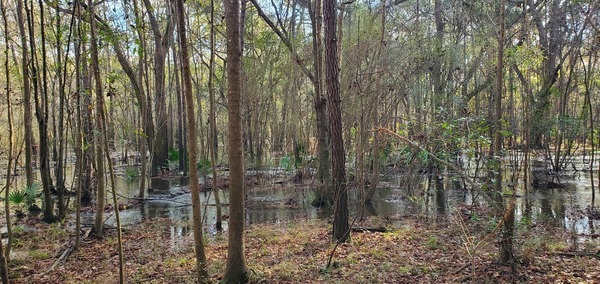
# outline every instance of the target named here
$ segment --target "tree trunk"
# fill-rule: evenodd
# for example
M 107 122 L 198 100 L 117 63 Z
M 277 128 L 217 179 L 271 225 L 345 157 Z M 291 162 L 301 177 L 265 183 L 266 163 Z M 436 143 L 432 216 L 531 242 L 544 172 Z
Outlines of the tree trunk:
M 496 199 L 500 208 L 504 208 L 503 217 L 503 225 L 502 234 L 500 242 L 500 263 L 512 266 L 516 264 L 515 258 L 513 252 L 514 224 L 514 200 L 515 198 L 514 193 L 507 207 L 504 204 L 502 193 L 502 161 L 500 157 L 502 148 L 502 99 L 504 78 L 503 74 L 504 66 L 503 62 L 504 58 L 505 26 L 505 0 L 500 0 L 499 7 L 499 30 L 497 40 L 498 47 L 496 67 L 496 77 L 493 104 L 494 115 L 493 126 L 494 134 L 492 146 L 492 158 L 495 162 L 493 163 L 494 181 L 493 187 L 495 192 Z
M 134 87 L 140 110 L 142 129 L 144 129 L 146 135 L 138 134 L 139 142 L 140 170 L 138 197 L 142 199 L 145 198 L 147 176 L 148 172 L 148 161 L 147 154 L 148 148 L 152 149 L 152 139 L 148 139 L 148 136 L 151 136 L 152 126 L 151 118 L 148 118 L 148 112 L 144 86 L 145 67 L 146 57 L 146 41 L 145 36 L 142 30 L 140 28 L 136 29 L 139 42 L 142 47 L 138 49 L 138 72 L 137 76 L 130 72 L 130 76 L 134 76 L 130 80 L 136 87 Z M 133 3 L 136 27 L 141 27 L 143 19 L 141 17 L 137 0 L 134 0 Z
M 215 39 L 216 35 L 214 19 L 215 13 L 215 9 L 214 0 L 210 0 L 210 5 L 210 49 L 209 76 L 208 80 L 210 113 L 210 129 L 209 142 L 212 176 L 212 190 L 214 195 L 216 208 L 216 227 L 217 231 L 222 231 L 222 213 L 219 189 L 217 185 L 216 154 L 218 144 L 216 124 L 216 116 L 215 93 L 214 81 L 215 57 L 216 52 L 215 48 Z
M 325 0 L 323 10 L 324 19 L 325 45 L 325 62 L 326 82 L 328 98 L 327 103 L 329 116 L 331 160 L 332 170 L 332 180 L 334 191 L 334 209 L 333 238 L 337 241 L 343 242 L 349 239 L 348 208 L 348 200 L 345 170 L 345 155 L 344 144 L 342 134 L 342 116 L 340 92 L 338 51 L 336 31 L 336 0 Z
M 241 115 L 241 77 L 242 65 L 241 61 L 240 8 L 240 0 L 227 0 L 224 2 L 225 10 L 226 38 L 227 46 L 227 70 L 228 96 L 228 110 L 229 118 L 228 122 L 230 183 L 229 188 L 229 212 L 230 218 L 229 223 L 228 252 L 226 272 L 223 281 L 225 283 L 244 283 L 248 281 L 247 271 L 244 253 L 244 210 L 244 158 L 242 150 Z
M 195 252 L 198 281 L 200 283 L 206 283 L 210 280 L 206 268 L 206 260 L 203 241 L 204 241 L 203 234 L 201 207 L 199 195 L 199 182 L 196 164 L 197 158 L 197 151 L 196 130 L 193 97 L 192 90 L 191 72 L 189 64 L 188 40 L 186 35 L 185 14 L 183 4 L 183 0 L 177 0 L 177 19 L 180 50 L 180 56 L 182 65 L 183 89 L 186 101 L 188 136 L 188 147 L 190 167 L 189 168 L 189 188 L 191 192 L 192 202 Z
M 168 151 L 169 147 L 168 142 L 168 119 L 166 107 L 165 76 L 165 61 L 169 46 L 171 41 L 171 37 L 173 30 L 172 20 L 169 12 L 167 12 L 167 24 L 164 32 L 160 32 L 159 24 L 155 16 L 153 7 L 149 0 L 142 0 L 147 10 L 150 24 L 154 38 L 154 85 L 155 99 L 154 110 L 156 114 L 156 129 L 154 139 L 154 143 L 151 174 L 155 176 L 161 168 L 168 164 Z M 170 7 L 166 7 L 166 11 L 170 11 Z
M 33 183 L 33 144 L 32 124 L 31 103 L 31 91 L 29 66 L 30 62 L 29 53 L 27 47 L 27 35 L 25 29 L 25 19 L 23 15 L 23 0 L 17 0 L 17 17 L 20 35 L 22 54 L 21 58 L 23 75 L 23 109 L 25 153 L 26 186 L 31 186 Z
M 81 68 L 81 48 L 82 42 L 78 39 L 82 39 L 81 25 L 81 21 L 77 21 L 77 39 L 75 43 L 75 66 L 76 88 L 77 95 L 76 98 L 76 140 L 74 144 L 77 159 L 76 166 L 77 179 L 76 180 L 76 217 L 75 232 L 78 232 L 75 239 L 74 250 L 78 250 L 80 245 L 81 238 L 80 234 L 81 222 L 81 200 L 85 165 L 84 150 L 84 141 L 82 111 L 82 103 L 81 96 L 84 91 Z M 81 16 L 81 6 L 79 1 L 76 1 L 74 9 L 80 19 Z
M 103 106 L 104 102 L 103 95 L 103 90 L 99 66 L 96 24 L 95 20 L 90 22 L 91 36 L 91 40 L 90 45 L 92 70 L 95 83 L 96 107 L 96 137 L 95 141 L 96 159 L 97 197 L 94 231 L 99 236 L 103 234 L 103 225 L 104 221 L 103 217 L 105 202 L 105 176 L 104 153 L 104 135 Z M 88 2 L 89 11 L 93 19 L 94 16 L 94 3 L 90 0 Z
M 331 186 L 330 156 L 329 147 L 329 124 L 327 114 L 327 100 L 323 94 L 323 68 L 322 64 L 323 56 L 323 51 L 321 35 L 322 25 L 322 10 L 321 6 L 322 0 L 314 0 L 314 10 L 312 5 L 309 5 L 309 11 L 312 24 L 311 26 L 312 32 L 312 41 L 314 72 L 313 84 L 314 92 L 313 103 L 316 115 L 317 143 L 317 159 L 318 165 L 317 178 L 320 184 L 317 187 L 312 205 L 319 207 L 327 207 L 333 204 L 333 192 Z
M 3 245 L 3 241 L 0 241 L 0 278 L 4 284 L 9 283 L 8 268 L 8 262 L 10 258 L 10 253 L 12 244 L 12 222 L 10 212 L 9 199 L 12 179 L 13 151 L 13 124 L 11 95 L 11 91 L 9 61 L 9 47 L 8 20 L 4 0 L 0 0 L 0 9 L 2 14 L 4 31 L 5 31 L 4 40 L 5 47 L 4 54 L 5 55 L 4 68 L 6 83 L 6 101 L 7 113 L 8 135 L 8 146 L 6 178 L 6 183 L 4 191 L 4 210 L 5 214 L 8 239 L 7 244 L 5 249 Z
M 40 141 L 39 150 L 41 179 L 43 188 L 44 206 L 43 214 L 44 214 L 43 220 L 49 223 L 57 220 L 56 216 L 54 216 L 53 203 L 51 192 L 52 183 L 50 173 L 49 157 L 48 115 L 48 100 L 47 71 L 45 42 L 45 29 L 43 24 L 40 25 L 42 64 L 42 74 L 41 79 L 37 64 L 36 49 L 34 31 L 34 25 L 33 2 L 29 10 L 26 4 L 25 8 L 28 16 L 30 46 L 30 51 L 33 56 L 32 61 L 32 75 L 34 86 L 35 117 L 38 123 L 38 133 Z M 40 21 L 44 24 L 44 9 L 41 1 L 38 1 L 40 9 Z M 42 89 L 40 91 L 40 84 Z
M 62 32 L 59 31 L 61 24 L 59 12 L 56 10 L 57 16 L 57 30 L 56 34 L 57 44 L 57 60 L 59 69 L 57 72 L 60 86 L 59 89 L 59 96 L 58 127 L 56 135 L 58 141 L 56 142 L 58 150 L 56 158 L 56 165 L 55 169 L 56 181 L 56 185 L 58 196 L 59 219 L 65 218 L 67 211 L 64 198 L 64 194 L 66 190 L 65 183 L 65 173 L 64 160 L 67 137 L 66 129 L 64 124 L 66 96 L 65 89 L 67 73 L 67 62 L 62 63 L 62 56 L 63 52 L 61 46 Z M 71 17 L 69 27 L 69 32 L 67 40 L 67 49 L 66 54 L 70 53 L 72 29 L 74 22 L 74 17 L 72 14 Z

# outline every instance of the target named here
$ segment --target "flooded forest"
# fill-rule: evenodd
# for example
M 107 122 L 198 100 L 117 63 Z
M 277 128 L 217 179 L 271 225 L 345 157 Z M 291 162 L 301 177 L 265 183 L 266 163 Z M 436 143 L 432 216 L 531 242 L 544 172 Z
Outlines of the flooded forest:
M 595 0 L 186 0 L 0 0 L 0 281 L 10 283 L 600 283 L 600 3 Z

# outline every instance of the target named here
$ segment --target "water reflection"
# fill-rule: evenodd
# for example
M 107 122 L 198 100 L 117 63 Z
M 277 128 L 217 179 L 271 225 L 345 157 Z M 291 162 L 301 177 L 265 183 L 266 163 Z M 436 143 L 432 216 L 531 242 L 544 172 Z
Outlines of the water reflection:
M 384 176 L 370 204 L 364 205 L 358 199 L 357 189 L 350 187 L 349 194 L 350 213 L 355 214 L 362 208 L 367 216 L 398 217 L 422 214 L 435 217 L 453 214 L 460 206 L 485 204 L 479 193 L 465 189 L 461 179 L 434 174 L 403 174 Z M 580 172 L 573 178 L 561 178 L 568 186 L 562 188 L 525 190 L 520 183 L 515 184 L 516 195 L 515 214 L 517 222 L 545 223 L 571 231 L 579 235 L 596 235 L 600 220 L 588 217 L 587 210 L 591 205 L 591 182 L 589 172 Z M 302 218 L 331 218 L 331 212 L 316 209 L 309 204 L 313 197 L 311 187 L 274 184 L 269 184 L 273 179 L 265 179 L 260 189 L 252 188 L 246 191 L 246 224 L 287 222 Z M 173 238 L 190 234 L 192 213 L 190 196 L 186 180 L 175 179 L 171 180 L 151 179 L 146 201 L 129 209 L 121 211 L 121 219 L 124 226 L 135 224 L 147 219 L 168 219 L 172 225 L 162 233 Z M 216 210 L 213 192 L 204 192 L 200 195 L 205 225 L 211 232 L 215 232 Z M 118 180 L 117 187 L 120 202 L 130 202 L 138 195 L 138 182 L 129 183 L 123 178 Z M 223 208 L 223 215 L 227 215 L 228 190 L 220 191 Z M 84 213 L 84 223 L 93 223 L 93 213 Z M 110 212 L 107 216 L 107 224 L 114 226 L 115 218 Z M 280 175 L 283 173 L 267 171 L 265 175 Z M 223 227 L 227 229 L 227 219 L 223 223 Z M 595 206 L 600 206 L 599 202 L 597 197 Z M 581 166 L 575 162 L 576 168 Z

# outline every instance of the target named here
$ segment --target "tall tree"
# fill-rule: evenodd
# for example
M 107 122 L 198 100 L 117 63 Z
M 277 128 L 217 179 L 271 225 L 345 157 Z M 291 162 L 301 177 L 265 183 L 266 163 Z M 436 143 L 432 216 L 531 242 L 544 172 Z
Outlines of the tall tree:
M 98 54 L 98 42 L 96 26 L 96 21 L 91 21 L 90 24 L 91 39 L 90 46 L 90 52 L 93 76 L 94 77 L 96 101 L 96 137 L 95 141 L 96 159 L 97 198 L 96 203 L 96 210 L 94 228 L 94 233 L 98 235 L 103 235 L 103 224 L 104 222 L 103 215 L 105 203 L 105 187 L 104 142 L 104 123 L 103 108 L 104 103 L 102 81 L 100 73 Z M 90 18 L 94 19 L 95 11 L 95 5 L 92 0 L 89 0 L 88 3 Z
M 24 0 L 17 0 L 17 19 L 19 28 L 21 43 L 21 55 L 23 86 L 23 117 L 24 123 L 25 157 L 26 182 L 29 187 L 33 184 L 34 177 L 32 166 L 33 168 L 33 142 L 32 125 L 31 102 L 31 97 L 30 72 L 29 68 L 30 60 L 29 52 L 27 48 L 27 35 L 25 27 L 25 18 L 23 14 L 24 4 Z
M 12 114 L 11 91 L 9 61 L 9 47 L 8 22 L 5 3 L 5 0 L 0 0 L 0 8 L 3 20 L 5 50 L 4 51 L 4 68 L 6 83 L 6 100 L 7 112 L 8 134 L 8 161 L 6 179 L 4 202 L 6 218 L 6 223 L 8 238 L 6 249 L 4 247 L 3 241 L 0 241 L 0 278 L 4 284 L 9 283 L 8 268 L 8 261 L 10 257 L 10 253 L 12 238 L 12 228 L 9 203 L 8 202 L 10 194 L 12 177 L 11 177 L 13 154 L 13 129 Z
M 86 171 L 85 164 L 86 161 L 84 147 L 84 140 L 82 112 L 82 94 L 84 90 L 83 88 L 81 64 L 81 41 L 77 40 L 75 43 L 75 75 L 76 81 L 75 85 L 76 89 L 76 108 L 75 112 L 76 118 L 75 142 L 74 148 L 77 160 L 75 166 L 77 175 L 76 184 L 76 198 L 75 202 L 76 208 L 76 218 L 75 231 L 80 232 L 81 224 L 82 189 L 84 184 L 84 171 Z M 73 14 L 77 13 L 77 18 L 81 18 L 81 4 L 79 0 L 76 0 L 74 4 L 74 9 Z M 76 37 L 81 40 L 82 36 L 81 21 L 78 19 L 76 29 Z M 74 250 L 78 250 L 80 245 L 81 237 L 79 233 L 77 233 L 75 239 Z
M 496 77 L 492 101 L 494 105 L 489 109 L 493 110 L 493 136 L 492 151 L 494 192 L 499 208 L 504 208 L 503 216 L 503 223 L 502 236 L 500 242 L 500 262 L 504 264 L 515 265 L 513 250 L 514 224 L 514 196 L 510 200 L 508 206 L 504 206 L 504 201 L 502 195 L 502 161 L 501 157 L 503 135 L 502 134 L 502 102 L 504 78 L 504 57 L 505 35 L 505 0 L 500 0 L 499 3 L 497 43 L 498 46 L 496 68 Z
M 323 59 L 321 32 L 322 28 L 321 6 L 322 0 L 316 0 L 308 5 L 311 23 L 313 56 L 312 61 L 314 70 L 311 72 L 303 59 L 298 52 L 296 47 L 290 37 L 269 18 L 261 8 L 256 0 L 249 0 L 252 2 L 260 16 L 277 35 L 291 53 L 292 58 L 298 65 L 302 71 L 309 79 L 313 86 L 314 93 L 312 97 L 315 111 L 317 134 L 317 158 L 318 166 L 317 177 L 320 183 L 315 192 L 315 198 L 312 203 L 314 207 L 329 206 L 333 201 L 333 194 L 330 183 L 331 179 L 330 167 L 329 134 L 329 128 L 327 112 L 327 100 L 325 95 L 323 95 L 322 63 Z M 282 19 L 278 18 L 276 22 L 281 23 Z
M 215 87 L 214 85 L 216 48 L 216 34 L 214 18 L 215 20 L 215 5 L 214 0 L 210 0 L 210 48 L 209 71 L 208 85 L 209 91 L 210 119 L 209 117 L 210 124 L 209 145 L 212 175 L 212 190 L 214 195 L 216 206 L 216 228 L 218 231 L 222 230 L 222 216 L 219 189 L 217 183 L 216 156 L 218 143 L 216 123 Z
M 325 0 L 323 5 L 324 25 L 325 59 L 325 67 L 327 95 L 327 107 L 329 115 L 330 137 L 332 180 L 334 192 L 334 211 L 333 238 L 337 241 L 343 242 L 349 238 L 348 207 L 348 200 L 345 167 L 345 156 L 344 143 L 342 133 L 342 117 L 339 74 L 339 63 L 336 26 L 337 12 L 336 0 Z
M 543 53 L 541 82 L 540 87 L 532 102 L 532 125 L 529 136 L 532 148 L 541 148 L 548 145 L 544 145 L 544 135 L 548 134 L 550 127 L 548 120 L 548 116 L 550 112 L 552 88 L 558 80 L 562 66 L 562 50 L 565 46 L 565 39 L 567 38 L 568 30 L 566 23 L 566 14 L 571 1 L 552 0 L 550 1 L 542 1 L 526 0 L 527 4 L 531 6 L 535 6 L 539 3 L 546 3 L 548 11 L 544 13 L 536 9 L 532 10 L 533 21 L 538 31 L 539 41 L 539 47 Z
M 53 200 L 51 194 L 52 182 L 50 172 L 49 156 L 50 152 L 49 146 L 48 121 L 49 115 L 47 62 L 46 51 L 45 16 L 45 11 L 42 0 L 38 1 L 39 8 L 40 32 L 41 57 L 42 57 L 41 75 L 36 50 L 37 50 L 36 39 L 34 29 L 34 19 L 35 21 L 33 1 L 29 7 L 25 5 L 27 15 L 30 45 L 29 45 L 32 56 L 32 77 L 34 89 L 34 94 L 35 116 L 38 123 L 39 149 L 40 168 L 39 168 L 43 190 L 44 207 L 43 212 L 44 215 L 43 220 L 46 222 L 53 222 L 57 220 L 54 214 Z
M 55 129 L 55 135 L 54 148 L 56 149 L 54 158 L 56 163 L 55 169 L 55 173 L 59 214 L 59 218 L 64 218 L 66 214 L 65 193 L 66 189 L 65 184 L 65 172 L 64 159 L 66 150 L 67 136 L 64 120 L 65 116 L 66 98 L 66 85 L 68 72 L 67 65 L 68 56 L 63 59 L 62 40 L 63 36 L 61 19 L 59 11 L 56 11 L 56 30 L 55 34 L 56 41 L 57 78 L 59 85 L 59 96 L 58 125 Z M 66 54 L 70 53 L 72 30 L 75 18 L 73 13 L 70 18 L 69 29 L 66 44 L 67 45 Z
M 229 176 L 230 180 L 229 189 L 229 213 L 230 217 L 229 224 L 227 265 L 224 279 L 224 283 L 246 283 L 248 279 L 244 250 L 244 221 L 245 217 L 244 210 L 244 162 L 241 126 L 241 74 L 242 70 L 241 53 L 240 12 L 240 0 L 227 0 L 224 2 L 225 12 L 227 59 L 228 114 L 229 166 Z
M 154 78 L 155 106 L 154 110 L 156 114 L 156 128 L 154 136 L 154 145 L 151 171 L 153 175 L 157 174 L 161 167 L 168 164 L 168 151 L 169 147 L 168 140 L 168 125 L 167 106 L 165 82 L 165 63 L 168 50 L 172 40 L 173 26 L 171 12 L 170 1 L 165 2 L 167 6 L 165 10 L 167 15 L 166 24 L 163 32 L 161 31 L 158 19 L 156 17 L 154 8 L 149 0 L 143 0 L 148 16 L 154 40 L 154 55 L 153 59 L 154 69 Z
M 133 0 L 133 5 L 137 38 L 140 46 L 137 50 L 138 64 L 137 62 L 138 70 L 137 75 L 130 73 L 134 78 L 129 80 L 136 83 L 133 84 L 138 86 L 137 99 L 140 106 L 141 122 L 145 133 L 141 133 L 138 135 L 139 141 L 138 145 L 139 149 L 141 162 L 140 171 L 140 181 L 138 191 L 138 197 L 143 199 L 145 197 L 147 174 L 148 159 L 147 158 L 147 149 L 153 145 L 151 139 L 146 139 L 149 137 L 148 130 L 152 130 L 151 127 L 152 123 L 148 116 L 149 109 L 145 92 L 144 83 L 146 55 L 146 40 L 145 35 L 143 32 L 143 21 L 137 0 Z M 122 64 L 127 65 L 123 57 Z
M 321 34 L 323 21 L 322 12 L 322 0 L 314 0 L 308 4 L 311 23 L 314 73 L 313 84 L 314 92 L 313 103 L 316 115 L 318 166 L 318 179 L 321 184 L 315 195 L 315 199 L 312 204 L 318 206 L 329 206 L 333 201 L 333 194 L 331 188 L 331 176 L 329 143 L 330 137 L 329 138 L 330 131 L 327 114 L 327 100 L 323 92 L 323 40 Z
M 182 65 L 183 85 L 183 89 L 186 101 L 188 135 L 189 171 L 189 188 L 191 192 L 192 200 L 195 251 L 198 281 L 200 283 L 208 283 L 208 273 L 206 269 L 206 260 L 203 242 L 203 233 L 201 209 L 198 174 L 196 165 L 197 161 L 197 151 L 196 128 L 192 88 L 191 73 L 187 38 L 185 20 L 185 13 L 183 4 L 183 0 L 177 0 L 177 17 L 178 35 L 180 47 L 180 56 Z

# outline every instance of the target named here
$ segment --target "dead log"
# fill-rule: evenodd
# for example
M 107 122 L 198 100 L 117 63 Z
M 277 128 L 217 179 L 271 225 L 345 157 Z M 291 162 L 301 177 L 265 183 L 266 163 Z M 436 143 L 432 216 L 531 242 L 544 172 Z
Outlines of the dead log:
M 353 227 L 351 228 L 352 232 L 371 232 L 371 233 L 375 232 L 379 232 L 384 233 L 389 231 L 384 227 L 371 228 L 367 227 Z

